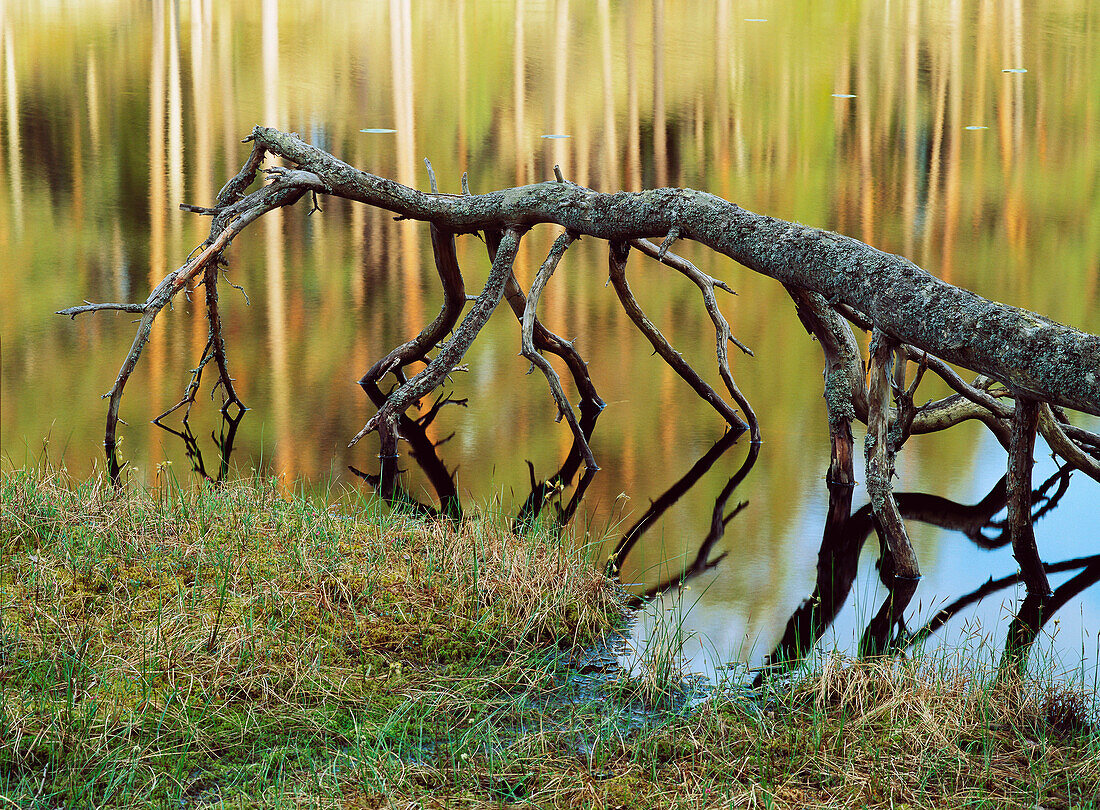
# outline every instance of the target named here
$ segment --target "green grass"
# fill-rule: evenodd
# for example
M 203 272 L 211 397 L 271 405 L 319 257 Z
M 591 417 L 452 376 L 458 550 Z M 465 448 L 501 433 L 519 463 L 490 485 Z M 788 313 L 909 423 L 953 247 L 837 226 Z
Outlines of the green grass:
M 981 673 L 952 671 L 910 661 L 847 662 L 831 659 L 818 671 L 773 684 L 751 698 L 720 694 L 693 709 L 677 698 L 679 670 L 661 649 L 645 651 L 646 670 L 586 678 L 578 672 L 587 650 L 599 645 L 622 623 L 621 599 L 592 558 L 544 532 L 517 537 L 486 518 L 440 525 L 380 509 L 372 502 L 336 507 L 283 493 L 273 481 L 118 493 L 98 481 L 71 481 L 57 471 L 15 470 L 0 478 L 0 807 L 742 807 L 1096 807 L 1100 752 L 1091 696 L 1063 687 L 993 683 Z

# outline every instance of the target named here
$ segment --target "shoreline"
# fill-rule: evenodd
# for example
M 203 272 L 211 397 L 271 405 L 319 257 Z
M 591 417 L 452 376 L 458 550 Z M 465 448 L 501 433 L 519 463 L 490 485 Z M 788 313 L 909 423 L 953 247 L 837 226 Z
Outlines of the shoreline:
M 1100 735 L 1095 694 L 1042 679 L 993 684 L 991 673 L 963 671 L 921 658 L 854 661 L 829 656 L 821 669 L 772 680 L 757 692 L 717 693 L 702 702 L 684 699 L 684 677 L 666 651 L 652 650 L 649 666 L 631 674 L 592 650 L 622 629 L 623 596 L 594 559 L 543 529 L 519 537 L 485 518 L 435 524 L 364 501 L 356 509 L 283 494 L 272 480 L 118 493 L 103 481 L 71 481 L 62 471 L 5 470 L 0 479 L 0 795 L 16 806 L 449 807 L 720 807 L 733 806 L 1100 807 Z

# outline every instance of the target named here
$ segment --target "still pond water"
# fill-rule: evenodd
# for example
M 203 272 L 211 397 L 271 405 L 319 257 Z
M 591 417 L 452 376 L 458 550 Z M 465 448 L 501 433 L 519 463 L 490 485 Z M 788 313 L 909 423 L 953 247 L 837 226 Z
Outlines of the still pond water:
M 133 336 L 129 315 L 103 314 L 68 322 L 51 313 L 82 300 L 138 301 L 203 239 L 208 222 L 178 209 L 180 201 L 206 205 L 247 154 L 240 140 L 256 122 L 290 129 L 360 168 L 426 188 L 422 157 L 430 157 L 443 190 L 457 192 L 463 171 L 475 192 L 548 179 L 557 164 L 568 178 L 604 191 L 671 185 L 706 189 L 757 211 L 846 233 L 913 260 L 956 284 L 1100 333 L 1100 11 L 1092 0 L 943 2 L 541 2 L 473 0 L 438 2 L 55 1 L 0 5 L 0 207 L 3 466 L 61 459 L 78 476 L 100 466 L 105 392 Z M 345 447 L 373 410 L 354 381 L 378 358 L 433 317 L 440 301 L 425 227 L 337 200 L 308 217 L 306 204 L 270 216 L 236 240 L 229 277 L 248 293 L 222 296 L 231 364 L 249 411 L 235 437 L 234 470 L 284 476 L 288 488 L 370 491 L 347 467 L 373 470 L 377 446 Z M 736 335 L 756 353 L 734 358 L 734 373 L 761 418 L 764 441 L 757 464 L 722 506 L 744 505 L 705 559 L 722 560 L 653 604 L 636 634 L 683 632 L 690 669 L 712 671 L 732 661 L 760 662 L 814 586 L 826 506 L 827 431 L 821 392 L 821 358 L 779 285 L 686 244 L 684 255 L 738 289 L 722 303 Z M 722 437 L 722 423 L 648 349 L 605 286 L 606 255 L 587 240 L 571 250 L 543 299 L 542 318 L 583 353 L 606 408 L 591 440 L 601 468 L 577 521 L 611 546 Z M 464 504 L 515 512 L 531 489 L 528 463 L 541 481 L 554 473 L 571 444 L 539 375 L 526 376 L 515 323 L 502 311 L 489 322 L 452 389 L 469 406 L 445 408 L 431 435 L 454 478 Z M 202 313 L 183 299 L 160 321 L 123 404 L 123 451 L 133 478 L 152 486 L 191 467 L 181 440 L 147 423 L 179 399 L 207 338 Z M 723 453 L 647 531 L 624 565 L 623 580 L 652 590 L 694 561 L 722 491 L 748 452 L 744 441 Z M 899 489 L 977 505 L 1002 475 L 1005 454 L 982 428 L 965 425 L 934 437 L 914 437 L 899 458 Z M 915 630 L 941 608 L 1017 570 L 1008 548 L 985 550 L 960 531 L 912 520 L 910 530 L 925 574 L 906 623 Z M 673 344 L 714 380 L 713 332 L 692 285 L 639 262 L 631 280 L 640 301 Z M 1100 587 L 1069 598 L 1031 655 L 1095 684 L 1100 625 Z M 1097 554 L 1098 486 L 1078 475 L 1058 505 L 1037 524 L 1039 548 L 1050 564 Z M 952 617 L 928 642 L 993 661 L 1022 592 L 1010 582 Z M 850 650 L 880 601 L 874 537 L 853 558 L 859 574 L 823 645 Z M 215 407 L 203 396 L 192 420 L 206 467 L 217 467 Z M 547 228 L 527 238 L 516 267 L 527 284 L 556 234 Z M 474 289 L 488 268 L 483 244 L 465 236 L 458 255 Z M 427 504 L 435 497 L 429 480 L 410 463 L 408 489 Z M 1053 587 L 1082 572 L 1083 562 L 1052 578 Z M 1055 471 L 1042 447 L 1039 480 Z

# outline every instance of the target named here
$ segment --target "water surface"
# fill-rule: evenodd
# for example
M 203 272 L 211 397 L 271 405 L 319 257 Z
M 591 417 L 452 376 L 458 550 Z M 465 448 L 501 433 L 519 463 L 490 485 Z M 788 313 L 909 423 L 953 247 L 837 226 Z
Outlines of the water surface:
M 426 189 L 422 157 L 430 157 L 443 191 L 457 192 L 463 171 L 476 192 L 552 178 L 555 164 L 572 180 L 605 191 L 672 185 L 706 189 L 753 210 L 843 232 L 911 259 L 946 280 L 1100 333 L 1100 142 L 1095 77 L 1100 75 L 1100 13 L 1092 2 L 719 2 L 625 4 L 606 2 L 250 2 L 101 0 L 82 4 L 9 4 L 0 13 L 3 81 L 0 108 L 0 245 L 8 258 L 0 282 L 4 465 L 60 458 L 78 476 L 101 466 L 102 402 L 134 333 L 129 315 L 103 314 L 68 322 L 50 313 L 83 300 L 138 300 L 205 237 L 206 221 L 177 209 L 180 202 L 207 204 L 248 153 L 240 141 L 257 122 L 289 129 L 356 166 Z M 248 294 L 223 293 L 232 371 L 250 412 L 236 434 L 235 469 L 284 476 L 288 486 L 368 488 L 346 468 L 375 466 L 376 445 L 345 446 L 374 410 L 354 381 L 380 356 L 433 318 L 439 303 L 426 228 L 332 199 L 310 217 L 304 205 L 268 217 L 236 240 L 228 277 Z M 739 291 L 722 304 L 736 334 L 756 355 L 734 357 L 734 374 L 760 415 L 765 442 L 753 471 L 727 503 L 747 502 L 710 554 L 723 562 L 690 582 L 678 609 L 697 669 L 765 655 L 812 587 L 828 494 L 822 477 L 829 460 L 819 356 L 779 285 L 689 244 L 683 254 Z M 722 436 L 722 423 L 647 347 L 606 287 L 606 247 L 587 239 L 570 250 L 543 299 L 542 320 L 583 352 L 606 408 L 591 442 L 601 466 L 578 521 L 611 543 Z M 540 479 L 553 474 L 571 444 L 539 375 L 526 376 L 515 322 L 503 310 L 490 321 L 453 386 L 469 406 L 446 408 L 430 435 L 455 437 L 439 450 L 464 501 L 514 512 L 529 492 L 528 460 Z M 182 299 L 160 322 L 123 405 L 123 453 L 141 483 L 190 467 L 181 442 L 147 423 L 178 400 L 207 338 L 201 312 Z M 961 426 L 942 436 L 913 438 L 899 458 L 899 487 L 975 504 L 1003 474 L 1004 453 L 979 427 Z M 729 451 L 649 530 L 623 568 L 623 580 L 651 589 L 695 557 L 719 493 L 747 453 L 743 442 Z M 984 551 L 954 531 L 910 525 L 925 575 L 910 622 L 1016 568 L 1008 550 Z M 673 344 L 714 382 L 713 335 L 694 286 L 635 256 L 630 279 L 640 301 Z M 1036 526 L 1040 549 L 1050 563 L 1095 553 L 1096 484 L 1078 475 L 1058 508 Z M 1096 671 L 1100 596 L 1094 587 L 1061 608 L 1056 638 L 1035 655 Z M 996 647 L 1020 593 L 1001 589 L 934 636 L 950 646 L 979 634 Z M 877 604 L 872 538 L 851 597 L 833 625 L 834 642 L 847 650 Z M 516 268 L 526 284 L 557 234 L 540 228 L 524 242 Z M 202 395 L 193 420 L 207 463 L 216 468 L 214 406 Z M 473 290 L 488 268 L 483 244 L 464 236 L 458 254 Z M 408 487 L 426 503 L 434 497 L 426 477 L 412 467 Z

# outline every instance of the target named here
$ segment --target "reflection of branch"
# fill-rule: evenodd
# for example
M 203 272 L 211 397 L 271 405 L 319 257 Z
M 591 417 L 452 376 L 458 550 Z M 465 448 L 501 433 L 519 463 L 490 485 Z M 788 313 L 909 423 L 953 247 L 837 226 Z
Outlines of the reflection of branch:
M 677 574 L 648 589 L 644 593 L 629 600 L 630 605 L 637 607 L 673 587 L 679 587 L 691 579 L 716 567 L 729 553 L 724 552 L 711 560 L 711 552 L 724 535 L 728 523 L 747 506 L 747 502 L 740 503 L 727 514 L 726 505 L 736 488 L 742 483 L 754 466 L 759 455 L 760 443 L 752 440 L 746 458 L 715 499 L 708 532 L 699 545 L 694 559 Z M 617 573 L 627 553 L 644 531 L 651 526 L 654 520 L 698 481 L 718 456 L 736 442 L 737 435 L 730 431 L 699 460 L 688 473 L 661 496 L 620 542 L 619 549 L 609 562 L 609 569 Z
M 217 434 L 211 431 L 211 437 L 219 451 L 219 468 L 217 474 L 213 476 L 207 471 L 198 442 L 189 423 L 190 406 L 182 421 L 182 430 L 177 430 L 161 421 L 171 410 L 159 416 L 153 424 L 183 440 L 186 455 L 191 462 L 193 471 L 207 480 L 219 483 L 226 480 L 237 430 L 247 410 L 239 407 L 234 414 L 229 411 L 228 402 L 221 409 L 221 423 Z
M 1022 582 L 1022 575 L 1018 572 L 995 580 L 991 578 L 976 589 L 942 608 L 919 629 L 911 633 L 904 645 L 906 649 L 916 646 L 936 632 L 964 609 L 979 602 L 991 594 Z M 1088 556 L 1050 564 L 1044 563 L 1044 569 L 1049 574 L 1064 572 L 1100 563 L 1100 555 Z
M 464 282 L 457 260 L 454 234 L 431 224 L 430 232 L 434 261 L 443 290 L 443 303 L 438 316 L 413 339 L 395 348 L 371 367 L 358 382 L 363 388 L 372 383 L 377 384 L 385 375 L 418 361 L 427 362 L 427 356 L 455 326 L 466 302 Z
M 863 506 L 837 526 L 828 519 L 818 560 L 816 585 L 813 594 L 794 613 L 788 621 L 783 637 L 765 661 L 764 670 L 794 666 L 812 649 L 847 601 L 856 576 L 861 551 L 874 526 L 870 504 Z M 1001 478 L 982 500 L 973 505 L 961 504 L 943 497 L 924 493 L 896 493 L 898 508 L 905 519 L 960 532 L 982 549 L 995 549 L 1008 543 L 1007 534 L 1002 530 L 998 537 L 985 536 L 983 529 L 1002 526 L 991 519 L 1006 506 L 1005 478 Z M 1033 496 L 1035 506 L 1032 519 L 1037 519 L 1055 506 L 1065 490 L 1069 470 L 1062 470 L 1043 483 Z M 830 486 L 830 516 L 834 515 L 836 505 L 845 497 L 844 487 Z M 1047 492 L 1057 482 L 1060 486 L 1053 495 Z
M 747 501 L 740 502 L 729 514 L 723 514 L 725 503 L 733 489 L 727 485 L 716 501 L 712 517 L 711 529 L 700 545 L 692 562 L 677 575 L 668 577 L 660 583 L 647 589 L 642 595 L 628 600 L 629 605 L 636 607 L 662 594 L 673 587 L 680 587 L 699 575 L 715 568 L 728 556 L 728 550 L 711 559 L 710 554 L 714 547 L 724 534 L 725 526 L 748 505 Z
M 369 432 L 378 430 L 384 471 L 389 459 L 396 466 L 399 418 L 409 407 L 440 385 L 462 358 L 502 298 L 506 281 L 512 274 L 514 261 L 521 237 L 520 229 L 510 228 L 506 232 L 481 294 L 453 334 L 427 366 L 391 393 L 352 441 L 352 446 Z M 382 477 L 383 491 L 391 479 L 396 481 L 396 470 L 392 478 L 384 473 Z M 383 497 L 389 497 L 390 493 L 382 491 Z
M 216 290 L 213 280 L 207 278 L 208 317 L 210 322 L 210 334 L 198 366 L 192 370 L 190 380 L 180 401 L 153 419 L 153 424 L 178 437 L 184 442 L 185 452 L 192 464 L 192 470 L 207 480 L 219 482 L 225 480 L 237 429 L 247 410 L 237 395 L 228 372 L 222 339 L 220 319 L 218 315 Z M 204 368 L 212 360 L 216 362 L 220 376 L 211 393 L 211 397 L 220 385 L 223 389 L 223 403 L 220 409 L 222 420 L 218 435 L 210 434 L 219 450 L 219 469 L 216 476 L 212 476 L 207 472 L 197 440 L 189 424 L 189 418 L 199 389 Z M 182 420 L 182 430 L 177 430 L 167 425 L 163 420 L 181 407 L 185 408 Z M 209 268 L 208 275 L 216 274 L 216 268 Z
M 1051 595 L 1029 591 L 1009 628 L 1004 652 L 998 670 L 1002 675 L 1021 670 L 1026 664 L 1029 651 L 1043 626 L 1071 599 L 1100 580 L 1100 555 L 1095 555 L 1080 573 L 1061 585 Z M 1052 570 L 1044 565 L 1047 571 Z
M 755 682 L 760 683 L 767 671 L 796 665 L 812 648 L 825 630 L 833 621 L 848 597 L 858 569 L 858 559 L 864 543 L 873 526 L 867 506 L 854 516 L 849 517 L 852 493 L 851 487 L 841 483 L 828 483 L 830 501 L 817 564 L 817 578 L 814 593 L 792 614 L 776 647 L 766 658 Z M 899 506 L 905 494 L 898 494 Z
M 643 515 L 622 537 L 610 557 L 608 563 L 608 573 L 617 574 L 621 569 L 626 557 L 640 538 L 652 525 L 662 515 L 690 489 L 694 486 L 722 455 L 738 441 L 739 434 L 730 430 L 720 439 L 689 469 L 687 473 L 652 502 L 649 508 Z

